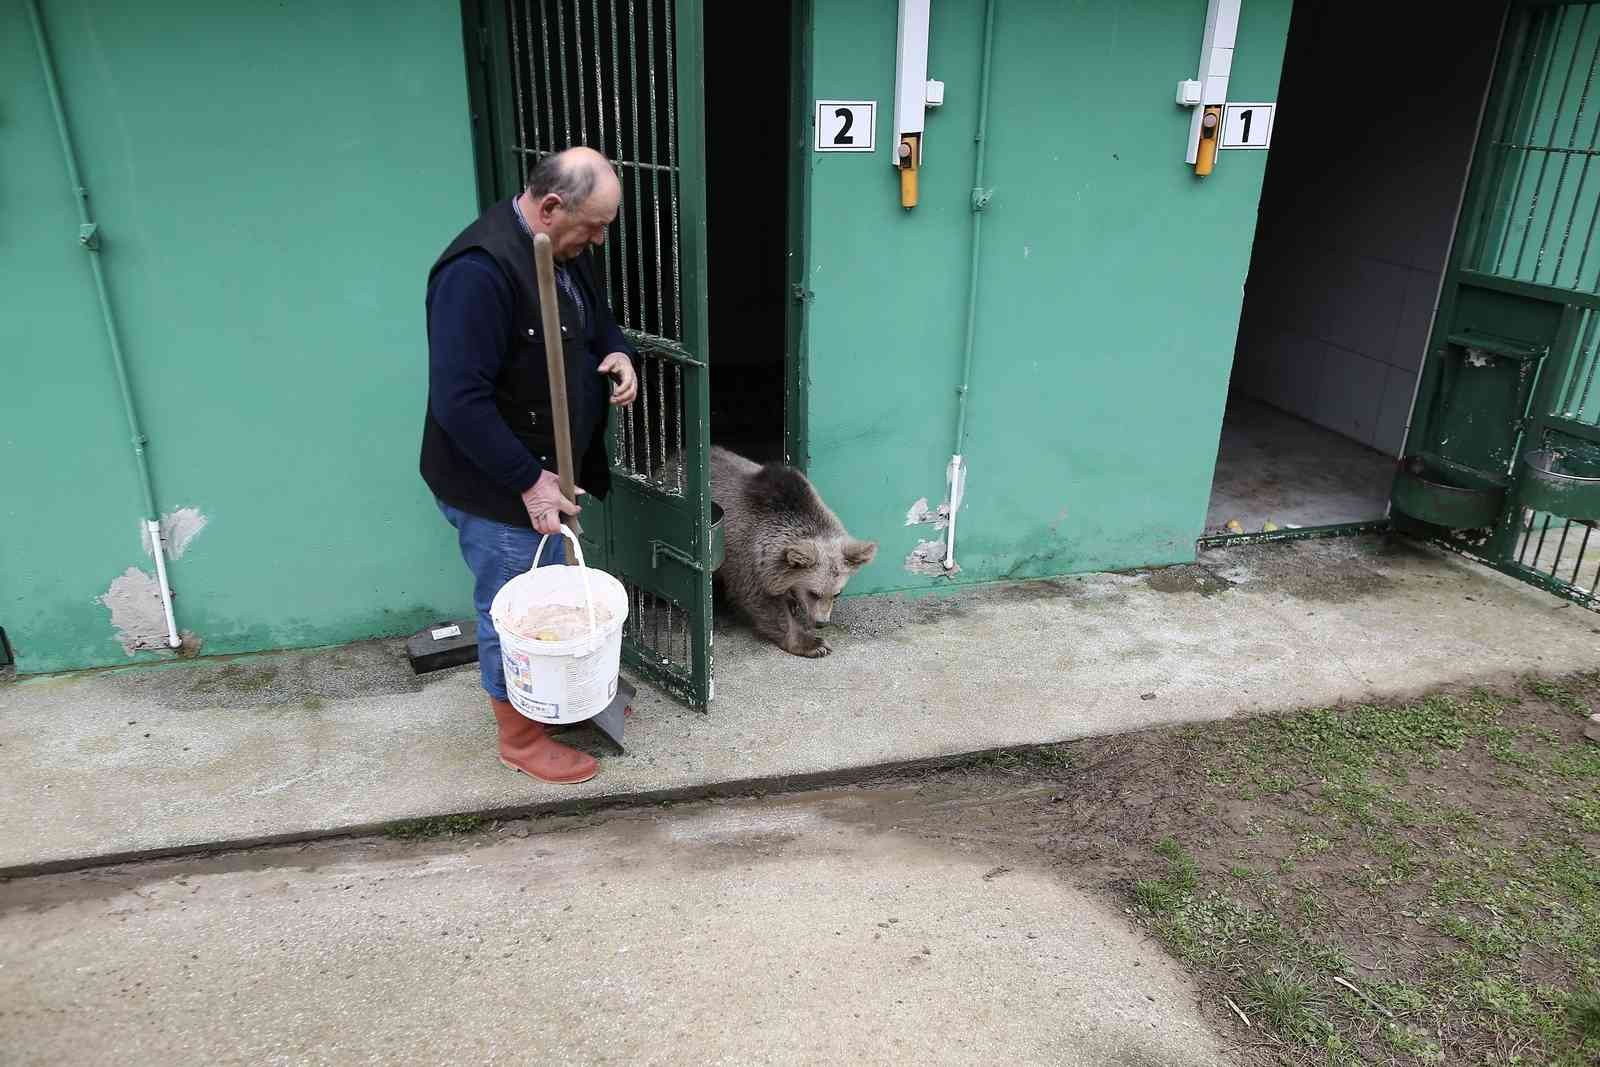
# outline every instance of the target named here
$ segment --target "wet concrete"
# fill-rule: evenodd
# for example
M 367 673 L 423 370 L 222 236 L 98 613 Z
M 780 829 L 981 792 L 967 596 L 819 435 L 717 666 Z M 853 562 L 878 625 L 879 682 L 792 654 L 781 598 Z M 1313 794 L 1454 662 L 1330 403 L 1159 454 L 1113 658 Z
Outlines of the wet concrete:
M 719 623 L 716 647 L 717 698 L 709 714 L 693 713 L 647 690 L 639 694 L 624 756 L 604 756 L 600 776 L 577 787 L 548 786 L 505 770 L 495 758 L 494 727 L 472 667 L 414 679 L 397 643 L 13 682 L 0 688 L 0 870 L 205 846 L 337 833 L 417 816 L 787 785 L 848 777 L 879 766 L 1267 710 L 1407 694 L 1440 684 L 1494 680 L 1512 672 L 1590 670 L 1600 659 L 1600 617 L 1433 548 L 1370 537 L 1216 550 L 1175 571 L 1081 577 L 925 597 L 856 599 L 839 606 L 826 660 L 792 658 L 732 622 Z
M 286 1062 L 301 1063 L 1002 1063 L 1187 1067 L 1225 1062 L 1182 971 L 1105 899 L 1076 888 L 994 836 L 947 833 L 955 806 L 981 804 L 984 797 L 888 790 L 831 793 L 509 825 L 464 839 L 416 845 L 364 839 L 75 873 L 0 883 L 0 1043 L 9 1064 Z

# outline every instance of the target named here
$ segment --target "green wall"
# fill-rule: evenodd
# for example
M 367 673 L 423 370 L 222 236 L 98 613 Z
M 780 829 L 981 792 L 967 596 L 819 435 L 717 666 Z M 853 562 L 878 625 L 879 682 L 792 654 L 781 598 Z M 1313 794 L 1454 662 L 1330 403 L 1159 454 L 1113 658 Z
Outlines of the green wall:
M 969 476 L 958 528 L 959 581 L 996 580 L 1191 560 L 1206 511 L 1266 152 L 1224 152 L 1211 178 L 1197 181 L 1183 159 L 1191 112 L 1173 104 L 1177 80 L 1196 73 L 1206 0 L 1002 0 L 997 8 L 986 181 L 995 196 L 985 215 L 976 355 L 966 452 Z M 920 206 L 903 211 L 888 153 L 892 140 L 896 4 L 815 0 L 814 98 L 878 100 L 877 151 L 874 155 L 809 155 L 811 201 L 807 273 L 811 473 L 852 532 L 882 540 L 879 559 L 852 582 L 852 593 L 924 588 L 943 579 L 908 574 L 902 562 L 918 541 L 943 536 L 930 525 L 904 525 L 914 501 L 941 502 L 954 438 L 970 249 L 970 197 L 983 23 L 982 0 L 941 0 L 932 7 L 929 76 L 946 82 L 946 105 L 927 116 Z M 1246 2 L 1229 93 L 1232 100 L 1274 100 L 1288 25 L 1291 0 Z
M 275 4 L 48 0 L 42 5 L 96 216 L 105 234 L 105 263 L 150 444 L 159 509 L 197 508 L 209 523 L 171 568 L 180 628 L 199 635 L 207 653 L 309 645 L 412 630 L 439 615 L 471 611 L 467 579 L 446 526 L 415 472 L 425 393 L 424 277 L 435 254 L 477 211 L 458 6 L 421 0 L 297 0 Z M 100 597 L 128 567 L 154 572 L 139 538 L 142 502 L 64 166 L 22 3 L 0 2 L 0 328 L 0 616 L 24 672 L 130 662 Z

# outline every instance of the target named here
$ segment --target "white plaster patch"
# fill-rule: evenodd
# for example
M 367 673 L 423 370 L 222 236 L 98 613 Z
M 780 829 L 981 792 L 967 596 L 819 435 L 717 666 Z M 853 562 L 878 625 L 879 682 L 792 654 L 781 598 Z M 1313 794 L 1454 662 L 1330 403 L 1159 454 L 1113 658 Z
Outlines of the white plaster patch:
M 167 559 L 180 559 L 191 542 L 207 525 L 209 519 L 196 507 L 185 507 L 174 510 L 163 516 L 160 521 L 161 535 Z M 141 523 L 141 534 L 145 555 L 154 557 L 147 524 Z
M 948 525 L 949 507 L 947 503 L 942 503 L 935 509 L 930 508 L 926 497 L 918 499 L 907 512 L 905 525 L 910 526 L 920 524 L 931 524 L 937 529 L 945 529 Z
M 959 573 L 960 569 L 959 565 L 947 570 L 944 566 L 946 547 L 945 540 L 923 540 L 906 556 L 905 569 L 909 573 L 927 576 L 941 576 Z
M 159 585 L 154 576 L 136 568 L 130 567 L 111 583 L 106 593 L 97 599 L 110 611 L 112 624 L 127 654 L 131 656 L 140 649 L 161 649 L 166 647 L 166 626 Z

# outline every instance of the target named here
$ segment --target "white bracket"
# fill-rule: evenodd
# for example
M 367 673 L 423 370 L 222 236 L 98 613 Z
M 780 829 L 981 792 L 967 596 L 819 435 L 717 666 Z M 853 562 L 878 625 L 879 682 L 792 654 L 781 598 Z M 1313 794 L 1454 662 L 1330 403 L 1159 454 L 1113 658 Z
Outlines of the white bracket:
M 1194 107 L 1186 154 L 1186 162 L 1193 164 L 1197 161 L 1202 117 L 1206 107 L 1223 106 L 1227 101 L 1228 87 L 1237 35 L 1242 0 L 1209 0 L 1208 10 L 1199 65 L 1198 94 L 1194 90 L 1197 81 L 1180 82 L 1177 100 L 1180 105 Z
M 926 106 L 930 101 L 930 95 L 937 95 L 937 105 L 943 101 L 943 84 L 929 82 L 927 76 L 927 57 L 931 0 L 899 0 L 898 25 L 896 48 L 896 75 L 894 113 L 894 136 L 890 157 L 891 164 L 898 168 L 901 163 L 898 147 L 905 135 L 915 135 L 919 147 L 917 163 L 920 167 L 921 146 Z M 935 83 L 939 89 L 930 94 Z

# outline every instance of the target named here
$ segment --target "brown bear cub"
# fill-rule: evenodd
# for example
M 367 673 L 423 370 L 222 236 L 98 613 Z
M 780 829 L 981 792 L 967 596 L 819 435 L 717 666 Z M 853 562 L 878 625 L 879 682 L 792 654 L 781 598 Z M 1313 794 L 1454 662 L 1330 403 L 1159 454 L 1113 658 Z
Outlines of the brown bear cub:
M 748 618 L 758 633 L 795 656 L 825 657 L 831 650 L 815 631 L 830 620 L 834 602 L 851 575 L 874 558 L 878 543 L 853 539 L 800 471 L 777 462 L 761 465 L 719 447 L 712 447 L 710 474 L 712 498 L 724 511 L 725 559 L 714 576 L 730 604 Z

